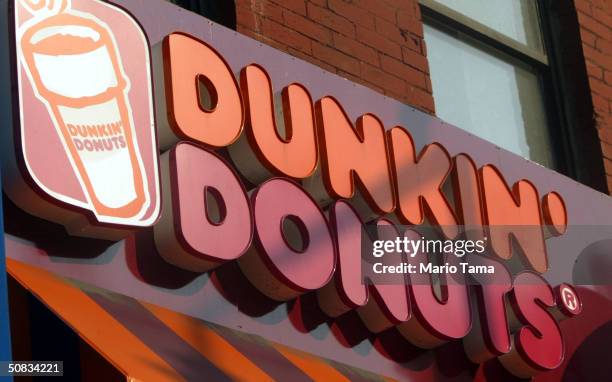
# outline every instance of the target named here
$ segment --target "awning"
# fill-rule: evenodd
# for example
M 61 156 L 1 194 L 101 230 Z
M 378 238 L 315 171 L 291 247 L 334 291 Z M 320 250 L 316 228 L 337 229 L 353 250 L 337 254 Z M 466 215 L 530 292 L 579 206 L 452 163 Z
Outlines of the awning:
M 20 284 L 67 324 L 87 343 L 108 361 L 130 381 L 269 381 L 292 381 L 358 382 L 365 381 L 390 382 L 395 380 L 329 360 L 276 343 L 268 341 L 262 337 L 213 324 L 184 315 L 147 303 L 55 275 L 49 272 L 8 258 L 7 265 L 9 274 Z

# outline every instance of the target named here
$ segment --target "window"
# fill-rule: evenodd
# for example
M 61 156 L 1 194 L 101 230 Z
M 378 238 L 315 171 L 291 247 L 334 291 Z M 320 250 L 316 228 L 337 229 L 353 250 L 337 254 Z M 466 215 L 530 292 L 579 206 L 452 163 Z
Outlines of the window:
M 559 154 L 553 141 L 552 123 L 541 74 L 548 70 L 548 61 L 540 27 L 538 11 L 535 0 L 421 0 L 425 24 L 425 35 L 434 97 L 438 117 L 512 152 L 551 168 L 558 168 Z
M 535 0 L 471 0 L 467 1 L 463 0 L 433 0 L 437 3 L 445 6 L 505 36 L 540 52 L 543 52 L 543 48 L 537 7 Z

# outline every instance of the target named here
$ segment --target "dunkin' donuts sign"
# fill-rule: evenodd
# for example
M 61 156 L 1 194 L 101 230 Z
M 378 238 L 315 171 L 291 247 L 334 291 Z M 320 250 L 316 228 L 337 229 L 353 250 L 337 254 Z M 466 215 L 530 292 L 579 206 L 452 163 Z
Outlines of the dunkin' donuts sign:
M 138 21 L 112 2 L 97 0 L 11 0 L 9 7 L 14 62 L 10 63 L 13 87 L 12 127 L 3 159 L 3 186 L 14 203 L 31 214 L 64 225 L 71 235 L 120 240 L 143 228 L 152 230 L 157 250 L 169 265 L 204 273 L 235 259 L 247 279 L 264 294 L 276 301 L 287 301 L 313 291 L 323 312 L 334 318 L 356 309 L 365 326 L 375 334 L 396 326 L 400 335 L 421 348 L 433 348 L 451 340 L 462 340 L 468 357 L 478 364 L 496 356 L 511 373 L 524 378 L 559 366 L 565 354 L 558 320 L 580 314 L 580 298 L 573 287 L 565 283 L 553 289 L 541 275 L 549 269 L 546 240 L 563 235 L 569 225 L 564 197 L 553 190 L 542 195 L 529 179 L 508 184 L 495 164 L 477 165 L 467 152 L 452 156 L 442 144 L 433 141 L 418 151 L 406 126 L 388 126 L 365 109 L 354 123 L 333 94 L 314 100 L 306 86 L 294 82 L 283 89 L 279 99 L 275 99 L 270 74 L 255 62 L 244 67 L 237 76 L 215 47 L 180 31 L 166 36 L 156 58 Z M 429 282 L 386 285 L 363 282 L 360 252 L 365 221 L 384 226 L 433 224 L 443 238 L 454 239 L 465 235 L 460 226 L 471 226 L 470 237 L 487 238 L 487 254 L 478 261 L 496 270 L 495 284 L 448 283 L 440 286 L 441 294 Z M 155 81 L 156 95 L 152 91 L 154 71 L 161 77 Z
M 149 48 L 145 35 L 138 23 L 124 11 L 103 1 L 57 0 L 23 0 L 14 2 L 15 40 L 19 97 L 19 126 L 14 132 L 16 167 L 8 172 L 25 172 L 24 182 L 6 190 L 27 211 L 41 217 L 61 222 L 75 235 L 115 236 L 113 227 L 136 227 L 149 226 L 157 220 L 160 209 L 157 149 L 155 130 Z M 117 38 L 116 31 L 121 31 L 121 38 Z

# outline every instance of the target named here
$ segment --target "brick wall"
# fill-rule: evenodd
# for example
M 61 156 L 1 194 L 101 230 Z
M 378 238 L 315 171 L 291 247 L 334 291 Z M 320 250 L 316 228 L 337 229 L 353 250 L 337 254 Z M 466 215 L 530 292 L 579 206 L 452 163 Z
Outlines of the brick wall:
M 579 21 L 583 52 L 586 62 L 586 66 L 593 107 L 593 113 L 601 144 L 608 186 L 608 190 L 612 193 L 612 0 L 575 0 L 575 4 Z
M 238 31 L 351 80 L 369 87 L 384 94 L 433 114 L 434 107 L 420 12 L 416 0 L 236 0 L 236 15 Z

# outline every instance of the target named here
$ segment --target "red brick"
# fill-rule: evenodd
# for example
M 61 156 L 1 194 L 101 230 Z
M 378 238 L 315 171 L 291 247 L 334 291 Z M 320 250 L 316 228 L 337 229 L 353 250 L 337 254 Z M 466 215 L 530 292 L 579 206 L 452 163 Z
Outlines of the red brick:
M 586 0 L 575 0 L 575 6 L 577 10 L 584 13 L 588 15 L 592 14 L 590 1 Z
M 282 7 L 267 0 L 259 0 L 251 2 L 251 9 L 256 13 L 265 17 L 276 21 L 283 24 L 283 19 L 282 15 L 283 9 Z
M 352 2 L 361 8 L 370 12 L 371 12 L 377 16 L 391 22 L 396 22 L 396 14 L 397 6 L 393 6 L 379 0 L 352 0 Z M 395 0 L 398 1 L 414 1 L 412 0 Z
M 416 52 L 420 53 L 426 56 L 426 53 L 424 45 L 424 39 L 419 37 L 411 34 L 407 36 L 406 43 L 403 45 L 411 49 Z
M 322 43 L 327 44 L 331 43 L 331 31 L 327 29 L 319 24 L 297 14 L 291 12 L 285 11 L 283 15 L 284 16 L 285 24 L 289 27 L 318 41 Z
M 597 36 L 602 37 L 606 39 L 610 38 L 610 28 L 589 16 L 579 12 L 578 17 L 580 25 L 585 28 L 592 32 Z
M 402 54 L 402 50 L 400 45 L 390 40 L 384 36 L 377 33 L 373 31 L 357 26 L 356 32 L 357 40 L 376 49 L 378 51 L 396 58 L 401 60 Z
M 255 32 L 246 31 L 246 35 L 255 39 L 265 44 L 275 48 L 282 51 L 287 51 L 288 47 L 284 44 L 259 33 Z
M 358 60 L 343 53 L 335 49 L 313 41 L 312 45 L 314 57 L 332 65 L 343 71 L 358 75 L 360 72 L 360 65 Z
M 327 9 L 308 3 L 307 9 L 308 15 L 311 19 L 319 22 L 323 25 L 338 32 L 351 37 L 355 37 L 355 26 L 348 20 Z
M 606 174 L 611 175 L 612 173 L 612 160 L 611 160 L 607 158 L 603 158 L 604 164 L 604 166 Z
M 598 132 L 607 131 L 612 133 L 612 118 L 606 118 L 608 119 L 600 118 L 597 125 Z M 612 140 L 605 139 L 601 139 L 606 141 L 607 142 L 612 144 Z M 603 137 L 606 138 L 610 138 L 607 136 Z M 600 133 L 600 137 L 602 136 Z
M 239 33 L 252 38 L 256 40 L 259 40 L 259 36 L 261 36 L 256 32 L 249 29 L 244 28 L 244 29 L 239 26 L 241 25 L 238 25 L 237 29 Z
M 601 141 L 606 142 L 612 144 L 612 129 L 603 128 L 599 128 L 598 130 L 598 134 Z
M 406 30 L 420 37 L 423 37 L 423 24 L 420 19 L 417 19 L 414 12 L 404 11 L 397 11 L 397 24 L 401 29 Z
M 409 11 L 414 13 L 418 7 L 418 0 L 416 1 L 411 1 L 413 0 L 408 1 L 386 0 L 381 0 L 381 1 L 394 8 L 398 10 L 402 10 Z
M 304 52 L 307 53 L 311 53 L 311 40 L 307 37 L 297 32 L 274 21 L 267 19 L 263 19 L 261 23 L 261 30 L 264 35 L 271 39 Z
M 612 5 L 609 0 L 590 0 L 593 6 L 593 8 L 604 9 L 602 10 L 610 11 L 612 7 Z
M 415 10 L 415 18 L 418 20 L 422 21 L 422 16 L 420 7 L 417 3 L 414 8 Z
M 604 40 L 600 38 L 596 41 L 595 47 L 596 49 L 605 54 L 612 55 L 612 43 L 609 41 Z
M 581 28 L 580 32 L 581 40 L 583 43 L 588 45 L 592 47 L 595 47 L 596 39 L 597 41 L 597 36 L 587 30 L 583 28 Z
M 602 142 L 601 144 L 602 152 L 604 156 L 604 157 L 612 159 L 612 144 L 607 144 L 609 143 Z
M 373 65 L 378 66 L 379 64 L 378 55 L 376 51 L 372 48 L 363 44 L 356 40 L 351 38 L 346 37 L 338 33 L 333 33 L 333 45 L 339 50 L 361 60 L 369 63 Z
M 375 30 L 382 35 L 399 44 L 405 44 L 407 39 L 406 35 L 402 33 L 401 29 L 395 24 L 378 17 L 376 17 L 375 22 Z
M 598 79 L 591 77 L 590 76 L 589 81 L 590 87 L 592 92 L 600 95 L 606 98 L 611 98 L 612 96 L 612 86 L 607 85 L 602 81 Z
M 414 106 L 419 107 L 434 114 L 435 110 L 434 99 L 431 93 L 428 92 L 417 87 L 413 87 L 409 86 L 407 90 L 407 94 L 408 104 Z
M 396 9 L 397 9 L 397 13 L 401 13 L 400 12 L 412 15 L 413 18 L 417 18 L 419 13 L 417 11 L 419 7 L 419 1 L 406 1 L 386 0 L 382 0 L 387 2 L 390 5 L 395 5 Z
M 339 70 L 338 70 L 337 74 L 351 81 L 362 85 L 372 89 L 382 94 L 384 94 L 384 89 L 381 87 L 363 80 L 360 76 L 356 76 L 346 72 Z
M 320 67 L 330 72 L 334 73 L 337 71 L 335 67 L 314 57 L 310 54 L 306 54 L 300 51 L 290 47 L 287 50 L 288 53 L 296 57 L 304 60 Z
M 603 158 L 604 166 L 606 174 L 608 175 L 612 174 L 612 160 L 605 158 Z
M 406 90 L 406 82 L 401 79 L 384 72 L 379 68 L 373 66 L 362 62 L 361 67 L 360 75 L 365 81 L 373 83 L 378 84 L 384 88 L 386 92 L 391 92 L 395 94 L 403 94 Z
M 248 29 L 252 31 L 259 31 L 260 27 L 260 23 L 259 16 L 255 13 L 249 8 L 244 7 L 240 6 L 236 6 L 236 17 L 238 29 L 242 32 L 242 28 Z
M 376 30 L 378 33 L 403 46 L 405 46 L 417 52 L 421 52 L 421 46 L 422 38 L 415 35 L 411 35 L 409 31 L 400 29 L 397 25 L 394 24 L 377 17 L 375 21 L 376 26 Z
M 605 26 L 608 26 L 608 33 L 610 33 L 610 28 L 612 25 L 612 18 L 609 13 L 597 8 L 594 8 L 593 11 L 592 15 L 594 19 L 598 21 Z
M 285 8 L 294 12 L 302 15 L 306 15 L 306 4 L 305 0 L 270 0 L 280 5 Z
M 593 48 L 583 44 L 583 50 L 585 58 L 608 70 L 612 70 L 612 55 L 603 53 L 598 51 Z
M 368 29 L 374 29 L 374 14 L 355 5 L 349 2 L 342 0 L 328 0 L 328 6 L 330 10 L 343 17 L 349 20 L 355 24 Z
M 607 176 L 608 193 L 610 193 L 611 190 L 612 192 L 612 176 Z
M 405 47 L 402 48 L 403 61 L 409 65 L 425 73 L 429 73 L 429 69 L 427 57 L 423 55 Z
M 431 88 L 431 82 L 427 74 L 429 69 L 425 51 L 420 11 L 417 0 L 236 0 L 236 6 L 238 29 L 247 35 L 327 70 L 430 113 L 435 111 Z
M 608 99 L 604 98 L 604 97 L 597 94 L 592 94 L 592 98 L 593 106 L 594 110 L 599 112 L 604 115 L 609 113 L 610 109 L 609 108 L 609 104 Z
M 605 71 L 604 76 L 605 82 L 610 85 L 612 85 L 612 71 Z
M 586 61 L 586 66 L 588 75 L 595 78 L 602 79 L 603 79 L 603 70 L 598 66 L 590 61 Z
M 417 86 L 423 89 L 427 89 L 426 75 L 423 73 L 409 66 L 402 61 L 399 61 L 393 58 L 384 55 L 380 57 L 381 61 L 381 67 L 384 71 L 403 79 L 410 85 Z

